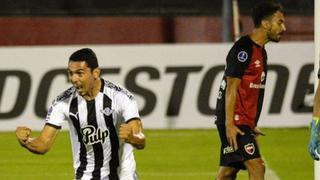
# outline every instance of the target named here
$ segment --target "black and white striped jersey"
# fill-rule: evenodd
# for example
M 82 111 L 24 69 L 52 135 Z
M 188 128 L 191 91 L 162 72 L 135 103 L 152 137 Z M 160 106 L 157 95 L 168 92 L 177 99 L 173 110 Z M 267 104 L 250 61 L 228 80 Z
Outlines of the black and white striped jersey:
M 133 154 L 133 146 L 119 140 L 118 135 L 118 130 L 121 123 L 130 121 L 132 119 L 139 118 L 138 108 L 133 96 L 127 90 L 108 81 L 101 79 L 102 83 L 100 92 L 97 95 L 94 100 L 88 101 L 78 94 L 75 88 L 72 87 L 65 91 L 55 99 L 48 111 L 46 123 L 56 128 L 61 128 L 63 122 L 67 121 L 69 125 L 71 142 L 72 142 L 73 157 L 75 173 L 75 179 L 81 179 L 85 180 L 90 179 L 117 180 L 133 180 L 137 179 L 135 172 L 136 166 Z

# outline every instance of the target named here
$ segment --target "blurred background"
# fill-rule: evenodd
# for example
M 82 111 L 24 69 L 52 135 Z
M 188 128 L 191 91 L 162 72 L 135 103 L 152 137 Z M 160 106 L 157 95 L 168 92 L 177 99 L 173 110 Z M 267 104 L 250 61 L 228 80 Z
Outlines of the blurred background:
M 188 43 L 211 42 L 222 42 L 232 40 L 232 16 L 233 12 L 232 1 L 226 0 L 202 0 L 198 1 L 192 0 L 123 0 L 119 1 L 103 0 L 79 0 L 75 1 L 69 0 L 42 1 L 32 0 L 2 0 L 0 10 L 0 45 L 55 45 L 78 44 L 123 44 L 168 43 Z M 285 8 L 286 16 L 287 32 L 282 40 L 287 41 L 304 41 L 313 40 L 313 26 L 314 2 L 310 0 L 301 1 L 297 0 L 280 0 Z M 248 33 L 253 27 L 251 22 L 250 15 L 252 7 L 259 0 L 239 0 L 238 5 L 241 34 Z

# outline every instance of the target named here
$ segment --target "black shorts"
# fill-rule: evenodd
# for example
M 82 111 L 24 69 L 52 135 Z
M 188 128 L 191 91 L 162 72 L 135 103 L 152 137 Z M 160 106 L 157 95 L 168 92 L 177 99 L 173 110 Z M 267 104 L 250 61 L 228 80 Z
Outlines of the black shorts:
M 257 144 L 255 137 L 255 133 L 251 130 L 249 126 L 242 125 L 237 127 L 246 134 L 242 136 L 240 135 L 237 136 L 238 149 L 237 151 L 233 151 L 227 140 L 226 135 L 225 125 L 223 124 L 217 124 L 217 126 L 221 142 L 220 157 L 220 166 L 224 166 L 231 167 L 238 169 L 246 169 L 244 162 L 251 159 L 259 158 L 261 157 L 258 145 Z

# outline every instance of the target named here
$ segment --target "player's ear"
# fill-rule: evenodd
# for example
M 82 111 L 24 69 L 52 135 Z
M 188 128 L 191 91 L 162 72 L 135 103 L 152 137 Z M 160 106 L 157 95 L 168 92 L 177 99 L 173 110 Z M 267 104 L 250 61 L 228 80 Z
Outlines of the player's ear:
M 263 29 L 269 29 L 270 24 L 269 20 L 262 20 L 261 23 L 261 27 L 263 27 Z
M 95 79 L 99 78 L 101 73 L 100 67 L 99 69 L 98 67 L 93 70 L 93 75 Z

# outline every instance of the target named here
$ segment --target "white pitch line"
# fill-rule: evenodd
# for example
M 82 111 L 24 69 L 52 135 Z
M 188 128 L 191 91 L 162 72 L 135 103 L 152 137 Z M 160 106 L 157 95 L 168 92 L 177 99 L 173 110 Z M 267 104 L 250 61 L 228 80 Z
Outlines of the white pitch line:
M 197 176 L 214 176 L 215 174 L 215 172 L 142 172 L 137 174 L 140 174 L 138 175 L 149 176 L 155 176 L 159 177 L 164 176 L 179 177 L 183 177 L 184 175 L 184 177 Z
M 265 161 L 266 171 L 265 175 L 266 179 L 267 180 L 280 180 L 279 176 L 276 174 L 276 172 L 271 169 L 267 164 L 265 160 L 263 161 Z
M 202 176 L 206 176 L 215 177 L 216 173 L 217 172 L 141 172 L 138 174 L 145 176 L 162 177 L 162 176 L 177 177 L 188 177 L 197 176 L 195 177 Z M 266 180 L 280 180 L 279 176 L 266 164 L 266 172 L 265 176 Z M 245 171 L 241 171 L 242 174 L 247 172 Z

